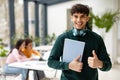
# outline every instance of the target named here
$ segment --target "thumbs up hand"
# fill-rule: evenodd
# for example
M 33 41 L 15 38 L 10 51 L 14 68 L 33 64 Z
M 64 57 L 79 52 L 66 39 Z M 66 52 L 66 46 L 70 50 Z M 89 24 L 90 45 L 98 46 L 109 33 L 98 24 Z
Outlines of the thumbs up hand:
M 73 60 L 73 61 L 69 63 L 69 69 L 79 72 L 81 72 L 83 64 L 82 62 L 79 62 L 80 56 L 79 56 L 77 57 Z
M 102 68 L 103 66 L 103 62 L 100 60 L 98 58 L 95 52 L 95 50 L 92 51 L 93 57 L 88 57 L 88 63 L 89 67 L 94 68 Z

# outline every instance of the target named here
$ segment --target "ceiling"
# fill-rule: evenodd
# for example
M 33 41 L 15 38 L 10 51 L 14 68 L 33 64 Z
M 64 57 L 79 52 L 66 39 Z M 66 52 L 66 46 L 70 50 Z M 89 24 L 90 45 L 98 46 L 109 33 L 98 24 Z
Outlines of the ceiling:
M 30 0 L 33 1 L 37 1 L 41 4 L 52 5 L 65 2 L 69 1 L 73 1 L 71 0 Z

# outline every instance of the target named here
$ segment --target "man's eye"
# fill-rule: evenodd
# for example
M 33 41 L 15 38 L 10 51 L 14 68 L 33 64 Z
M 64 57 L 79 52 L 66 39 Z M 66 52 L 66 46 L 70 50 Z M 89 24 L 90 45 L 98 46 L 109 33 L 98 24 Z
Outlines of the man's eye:
M 85 18 L 87 17 L 83 15 L 82 17 L 81 15 L 81 18 Z
M 75 15 L 74 17 L 77 18 L 79 17 Z

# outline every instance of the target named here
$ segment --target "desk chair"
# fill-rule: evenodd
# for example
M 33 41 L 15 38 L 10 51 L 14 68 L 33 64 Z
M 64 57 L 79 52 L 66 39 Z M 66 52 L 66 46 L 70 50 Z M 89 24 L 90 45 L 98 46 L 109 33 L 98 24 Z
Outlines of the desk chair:
M 43 60 L 47 61 L 49 57 L 51 51 L 47 51 L 49 52 L 45 52 L 42 57 Z M 57 73 L 57 69 L 55 69 L 54 74 L 54 76 L 52 77 L 56 78 Z

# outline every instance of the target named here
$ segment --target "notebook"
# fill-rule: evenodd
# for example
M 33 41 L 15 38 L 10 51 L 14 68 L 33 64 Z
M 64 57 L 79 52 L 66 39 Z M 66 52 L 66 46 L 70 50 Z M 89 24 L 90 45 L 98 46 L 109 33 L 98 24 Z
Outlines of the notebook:
M 79 61 L 83 60 L 82 59 L 83 52 L 84 50 L 85 42 L 73 40 L 71 39 L 65 39 L 63 51 L 63 62 L 70 62 L 78 56 L 80 55 L 80 60 Z

